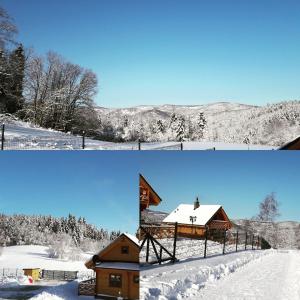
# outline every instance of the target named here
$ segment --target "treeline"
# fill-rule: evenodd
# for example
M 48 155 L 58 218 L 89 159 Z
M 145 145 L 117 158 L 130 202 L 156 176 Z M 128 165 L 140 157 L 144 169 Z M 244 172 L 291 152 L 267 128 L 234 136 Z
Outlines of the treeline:
M 207 129 L 207 121 L 204 114 L 201 110 L 198 114 L 192 117 L 186 117 L 181 114 L 172 113 L 169 118 L 159 119 L 150 118 L 140 119 L 140 121 L 136 121 L 137 118 L 130 118 L 126 115 L 118 120 L 111 118 L 111 116 L 102 117 L 98 135 L 104 140 L 119 141 L 135 141 L 139 140 L 143 142 L 162 141 L 182 141 L 187 140 L 191 141 L 196 140 L 198 141 L 204 139 Z
M 8 216 L 0 213 L 0 246 L 27 245 L 43 245 L 47 246 L 53 242 L 58 236 L 67 236 L 71 238 L 74 244 L 78 247 L 87 240 L 98 241 L 104 241 L 104 242 L 113 240 L 120 235 L 120 231 L 112 231 L 110 232 L 102 228 L 98 228 L 93 225 L 87 223 L 85 219 L 81 217 L 77 218 L 70 213 L 68 217 L 56 218 L 52 216 L 38 216 L 18 215 Z
M 94 135 L 99 123 L 93 100 L 97 92 L 97 87 L 98 83 L 96 74 L 76 64 L 71 63 L 56 53 L 50 52 L 45 56 L 36 55 L 33 50 L 26 49 L 15 41 L 15 37 L 17 33 L 17 29 L 9 15 L 0 6 L 0 113 L 4 113 L 15 114 L 20 118 L 46 128 L 50 128 L 66 132 L 71 132 L 76 133 L 84 131 L 89 135 Z

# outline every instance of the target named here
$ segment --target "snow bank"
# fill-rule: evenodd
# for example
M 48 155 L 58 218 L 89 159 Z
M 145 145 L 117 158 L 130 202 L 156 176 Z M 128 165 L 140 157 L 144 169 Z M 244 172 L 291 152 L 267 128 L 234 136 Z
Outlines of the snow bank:
M 271 253 L 272 250 L 266 251 L 257 250 L 259 251 L 248 251 L 230 254 L 223 256 L 216 257 L 205 259 L 197 259 L 190 261 L 161 267 L 145 268 L 141 273 L 141 299 L 152 300 L 179 299 L 192 297 L 209 282 L 215 281 L 234 272 L 241 267 L 253 260 L 258 259 L 267 254 Z

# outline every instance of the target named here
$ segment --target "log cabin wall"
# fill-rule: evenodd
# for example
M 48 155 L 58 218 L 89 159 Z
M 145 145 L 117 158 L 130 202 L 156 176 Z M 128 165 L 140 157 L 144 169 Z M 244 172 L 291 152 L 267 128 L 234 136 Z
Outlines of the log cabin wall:
M 125 299 L 139 299 L 139 283 L 134 279 L 140 275 L 138 271 L 127 270 L 109 269 L 96 269 L 96 294 L 102 294 L 117 297 L 121 296 Z M 121 275 L 121 286 L 117 287 L 110 285 L 110 274 L 117 275 Z

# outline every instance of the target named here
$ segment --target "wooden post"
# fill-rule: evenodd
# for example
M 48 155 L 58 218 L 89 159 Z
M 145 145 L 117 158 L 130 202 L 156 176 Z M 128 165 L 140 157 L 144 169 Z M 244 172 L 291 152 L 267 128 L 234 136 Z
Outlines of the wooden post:
M 252 250 L 254 250 L 254 234 L 252 234 Z
M 176 248 L 177 236 L 178 224 L 176 221 L 175 225 L 174 236 L 173 251 L 173 263 L 175 262 L 176 258 Z
M 84 151 L 85 147 L 85 131 L 83 131 L 82 134 L 82 148 Z
M 208 232 L 208 228 L 206 225 L 205 236 L 205 243 L 204 254 L 204 258 L 206 258 L 207 252 L 207 246 Z
M 5 124 L 2 124 L 2 128 L 1 141 L 1 149 L 3 152 L 4 148 L 4 136 L 5 128 Z
M 260 239 L 258 235 L 257 248 L 258 249 L 259 249 L 259 245 Z
M 138 150 L 141 151 L 141 141 L 142 140 L 138 139 Z
M 245 242 L 245 250 L 247 250 L 247 233 L 246 231 Z
M 181 142 L 180 146 L 180 150 L 183 151 L 183 143 Z
M 149 237 L 147 232 L 147 238 L 146 253 L 146 261 L 148 264 L 149 256 Z
M 159 253 L 160 260 L 159 264 L 161 264 L 162 254 L 162 247 L 160 247 L 160 255 Z
M 224 229 L 224 235 L 223 248 L 223 254 L 225 254 L 225 250 L 226 238 L 226 229 Z
M 238 232 L 237 230 L 236 237 L 236 253 L 238 250 Z

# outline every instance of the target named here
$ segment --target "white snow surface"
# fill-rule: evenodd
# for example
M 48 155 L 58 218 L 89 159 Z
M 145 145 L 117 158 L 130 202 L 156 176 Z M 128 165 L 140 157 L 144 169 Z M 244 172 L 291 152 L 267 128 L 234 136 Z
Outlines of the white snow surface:
M 5 123 L 5 140 L 4 149 L 9 150 L 78 150 L 82 149 L 82 137 L 49 129 L 42 128 L 35 125 L 5 116 L 0 114 L 0 123 Z M 277 149 L 273 146 L 263 145 L 247 145 L 242 143 L 212 142 L 203 141 L 201 142 L 196 141 L 194 142 L 183 142 L 183 150 L 266 150 Z M 85 140 L 85 150 L 138 150 L 138 143 L 136 142 L 117 143 L 95 140 L 87 138 Z M 143 150 L 180 150 L 180 142 L 168 141 L 170 142 L 156 142 L 142 143 L 141 148 Z
M 13 269 L 34 268 L 38 268 L 50 270 L 78 271 L 87 271 L 87 270 L 84 264 L 84 260 L 90 257 L 92 254 L 86 254 L 82 261 L 70 261 L 52 258 L 49 258 L 47 253 L 48 247 L 44 246 L 30 245 L 25 245 L 23 246 L 16 246 L 4 247 L 2 256 L 0 256 L 0 269 L 7 268 Z
M 164 222 L 177 222 L 181 224 L 191 224 L 203 226 L 207 224 L 207 223 L 213 216 L 221 207 L 220 205 L 200 205 L 198 208 L 194 209 L 194 205 L 192 204 L 180 204 L 177 208 L 170 213 L 163 221 Z M 190 216 L 196 217 L 196 218 L 192 224 Z
M 249 250 L 225 255 L 214 256 L 206 259 L 196 257 L 173 264 L 150 266 L 143 267 L 141 271 L 141 299 L 154 300 L 178 299 L 239 300 L 279 300 L 283 299 L 294 300 L 300 299 L 300 250 Z
M 61 281 L 47 281 L 43 280 L 32 283 L 29 282 L 27 276 L 23 276 L 20 272 L 24 268 L 37 268 L 53 270 L 78 271 L 78 277 L 83 280 L 93 277 L 92 271 L 87 269 L 84 264 L 84 261 L 71 261 L 49 258 L 47 251 L 48 248 L 44 246 L 29 245 L 27 246 L 19 246 L 3 247 L 3 253 L 0 257 L 0 299 L 14 299 L 14 297 L 29 299 L 27 298 L 42 300 L 46 299 L 53 300 L 61 300 L 94 299 L 94 297 L 78 296 L 78 281 L 67 282 Z M 83 260 L 92 255 L 87 253 Z M 11 275 L 3 277 L 3 273 Z
M 187 260 L 180 261 L 174 264 L 169 264 L 158 266 L 146 266 L 141 269 L 141 281 L 140 285 L 141 289 L 141 299 L 153 300 L 178 299 L 189 299 L 200 296 L 203 288 L 209 282 L 215 281 L 232 273 L 241 267 L 253 260 L 258 259 L 272 252 L 273 251 L 253 250 L 249 250 L 225 255 L 218 255 L 204 259 L 203 257 L 196 256 Z

